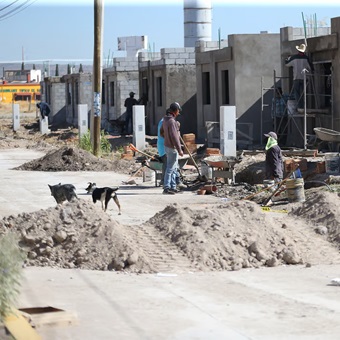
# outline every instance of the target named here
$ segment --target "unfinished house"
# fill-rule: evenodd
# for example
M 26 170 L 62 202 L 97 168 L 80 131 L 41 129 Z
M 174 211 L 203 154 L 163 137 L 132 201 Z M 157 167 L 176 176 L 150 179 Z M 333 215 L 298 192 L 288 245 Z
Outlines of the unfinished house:
M 41 100 L 48 103 L 51 109 L 51 112 L 49 116 L 49 122 L 52 126 L 52 128 L 56 128 L 65 125 L 66 121 L 66 109 L 65 84 L 63 81 L 62 77 L 55 76 L 53 77 L 45 77 L 43 82 L 41 82 L 41 96 L 42 96 Z
M 157 135 L 157 126 L 159 121 L 165 114 L 167 109 L 172 102 L 179 102 L 183 109 L 183 113 L 178 119 L 181 124 L 181 133 L 196 133 L 196 78 L 195 55 L 194 48 L 188 47 L 186 48 L 167 48 L 161 49 L 160 54 L 139 53 L 139 84 L 141 91 L 147 98 L 146 113 L 146 133 L 153 135 Z
M 118 128 L 124 125 L 126 108 L 124 106 L 125 99 L 129 97 L 129 92 L 135 92 L 135 97 L 138 101 L 139 97 L 138 59 L 134 57 L 123 57 L 121 58 L 114 58 L 112 67 L 103 69 L 102 94 L 102 124 L 105 128 L 114 132 L 120 132 Z
M 78 104 L 88 104 L 88 122 L 90 122 L 90 116 L 92 104 L 93 97 L 92 80 L 92 73 L 75 73 L 73 74 L 67 74 L 62 77 L 62 82 L 64 82 L 65 91 L 66 121 L 69 125 L 78 126 Z
M 270 90 L 262 99 L 261 92 L 264 83 L 268 86 L 273 83 L 273 70 L 280 68 L 280 34 L 274 34 L 262 33 L 260 34 L 244 34 L 228 35 L 228 41 L 214 42 L 200 42 L 196 49 L 197 104 L 197 128 L 199 136 L 205 136 L 209 146 L 217 146 L 220 140 L 219 131 L 219 114 L 221 106 L 230 105 L 236 107 L 236 116 L 237 146 L 241 148 L 250 148 L 255 144 L 261 143 L 263 139 L 263 133 L 272 129 L 270 110 L 263 111 L 263 100 L 268 100 L 272 95 Z
M 312 27 L 306 31 L 301 28 L 283 27 L 280 32 L 281 36 L 281 73 L 282 77 L 277 78 L 286 94 L 292 92 L 293 76 L 291 68 L 285 67 L 285 59 L 289 56 L 297 53 L 296 46 L 303 43 L 307 45 L 306 53 L 309 57 L 314 69 L 311 73 L 305 72 L 305 78 L 303 95 L 305 99 L 305 104 L 303 109 L 296 109 L 297 106 L 288 104 L 292 109 L 288 110 L 287 123 L 287 146 L 294 146 L 306 149 L 313 145 L 315 146 L 316 136 L 314 128 L 328 129 L 340 131 L 340 100 L 338 94 L 340 91 L 340 54 L 339 45 L 340 23 L 340 17 L 331 19 L 331 27 Z

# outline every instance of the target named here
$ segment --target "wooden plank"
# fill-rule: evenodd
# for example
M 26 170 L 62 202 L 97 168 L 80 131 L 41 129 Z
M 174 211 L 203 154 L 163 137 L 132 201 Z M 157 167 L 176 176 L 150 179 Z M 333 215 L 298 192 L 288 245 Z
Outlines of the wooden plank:
M 25 314 L 29 318 L 31 323 L 37 328 L 43 326 L 59 326 L 64 325 L 62 326 L 72 325 L 77 323 L 77 315 L 73 312 L 67 311 L 49 306 L 45 307 L 22 308 L 18 309 Z
M 16 340 L 40 340 L 42 339 L 40 335 L 35 331 L 26 319 L 22 316 L 21 312 L 15 309 L 13 309 L 13 313 L 4 318 L 4 324 L 7 329 Z

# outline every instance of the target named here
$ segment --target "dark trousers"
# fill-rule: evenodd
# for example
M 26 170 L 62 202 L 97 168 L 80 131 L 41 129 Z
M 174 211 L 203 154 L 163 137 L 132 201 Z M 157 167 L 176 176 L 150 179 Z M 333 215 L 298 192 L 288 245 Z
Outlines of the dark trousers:
M 132 115 L 132 111 L 131 113 L 127 112 L 126 114 L 125 125 L 125 133 L 129 134 L 130 132 L 129 127 L 130 121 L 131 123 L 131 134 L 133 129 Z
M 304 80 L 299 79 L 295 79 L 293 82 L 293 92 L 295 99 L 297 102 L 298 108 L 304 108 Z

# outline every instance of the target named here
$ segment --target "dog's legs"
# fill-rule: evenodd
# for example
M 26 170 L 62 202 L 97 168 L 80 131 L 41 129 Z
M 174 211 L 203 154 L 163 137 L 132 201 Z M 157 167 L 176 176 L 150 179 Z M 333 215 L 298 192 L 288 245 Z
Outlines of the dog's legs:
M 119 211 L 119 214 L 117 215 L 121 215 L 121 209 L 119 201 L 117 195 L 116 195 L 112 197 L 114 198 L 113 199 L 118 207 Z

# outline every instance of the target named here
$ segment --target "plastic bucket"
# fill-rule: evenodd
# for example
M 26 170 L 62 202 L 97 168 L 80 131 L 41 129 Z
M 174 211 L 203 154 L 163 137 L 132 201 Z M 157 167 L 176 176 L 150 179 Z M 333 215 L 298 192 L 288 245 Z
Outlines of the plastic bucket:
M 205 163 L 203 161 L 201 164 L 201 172 L 202 176 L 206 176 L 207 179 L 212 179 L 212 168 Z
M 304 202 L 305 200 L 304 185 L 304 179 L 302 178 L 299 178 L 295 179 L 288 179 L 286 182 L 286 191 L 288 200 L 290 203 L 297 202 Z
M 325 167 L 326 173 L 331 174 L 339 173 L 340 160 L 339 153 L 326 153 L 325 156 Z
M 146 168 L 143 172 L 143 182 L 146 182 L 155 181 L 156 176 L 155 171 L 148 168 Z

